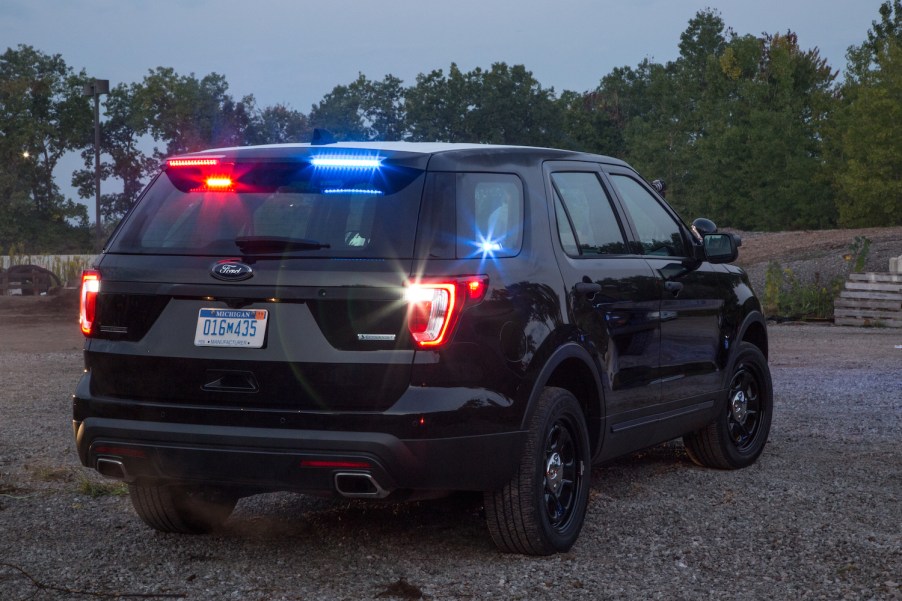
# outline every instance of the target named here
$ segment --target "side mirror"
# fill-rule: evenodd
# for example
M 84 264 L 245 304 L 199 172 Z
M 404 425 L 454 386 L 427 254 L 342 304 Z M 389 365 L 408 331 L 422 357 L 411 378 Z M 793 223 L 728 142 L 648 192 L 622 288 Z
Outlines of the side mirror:
M 692 226 L 695 232 L 700 236 L 717 233 L 718 229 L 716 224 L 711 220 L 704 218 L 698 218 L 693 221 Z
M 728 233 L 703 234 L 704 247 L 706 260 L 712 263 L 730 263 L 736 260 L 738 256 L 738 248 L 739 244 L 735 235 Z

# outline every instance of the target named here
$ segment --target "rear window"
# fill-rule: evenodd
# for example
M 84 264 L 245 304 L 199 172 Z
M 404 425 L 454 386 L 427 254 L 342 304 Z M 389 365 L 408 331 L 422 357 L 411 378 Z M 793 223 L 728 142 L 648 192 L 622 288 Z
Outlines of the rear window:
M 180 254 L 217 256 L 239 254 L 292 254 L 335 257 L 379 258 L 408 258 L 412 256 L 418 214 L 424 179 L 422 172 L 416 169 L 387 165 L 372 169 L 334 169 L 315 167 L 307 163 L 259 163 L 228 164 L 214 167 L 168 167 L 158 177 L 126 220 L 110 247 L 110 252 L 138 254 Z

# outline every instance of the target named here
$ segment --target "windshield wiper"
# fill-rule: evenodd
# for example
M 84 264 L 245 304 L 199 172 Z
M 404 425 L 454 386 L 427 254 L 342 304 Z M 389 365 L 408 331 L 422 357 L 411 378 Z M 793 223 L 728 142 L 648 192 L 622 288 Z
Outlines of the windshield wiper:
M 239 237 L 235 239 L 235 243 L 241 251 L 246 252 L 269 253 L 274 253 L 298 250 L 317 250 L 326 248 L 330 248 L 330 244 L 306 239 L 297 239 L 282 237 L 262 237 Z

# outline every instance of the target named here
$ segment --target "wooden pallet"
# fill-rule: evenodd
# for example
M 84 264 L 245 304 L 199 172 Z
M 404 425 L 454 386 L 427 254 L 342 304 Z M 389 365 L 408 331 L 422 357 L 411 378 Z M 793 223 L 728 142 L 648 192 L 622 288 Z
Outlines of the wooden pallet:
M 902 274 L 880 273 L 852 273 L 835 303 L 834 322 L 839 325 L 882 327 L 902 327 Z

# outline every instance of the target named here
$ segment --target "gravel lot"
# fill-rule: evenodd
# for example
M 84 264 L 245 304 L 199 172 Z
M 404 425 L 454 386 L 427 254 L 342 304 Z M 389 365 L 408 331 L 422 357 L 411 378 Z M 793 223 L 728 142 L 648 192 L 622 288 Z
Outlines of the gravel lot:
M 313 499 L 297 495 L 266 495 L 242 500 L 223 533 L 205 538 L 162 534 L 146 529 L 116 487 L 79 466 L 72 438 L 69 398 L 81 370 L 81 340 L 70 314 L 39 298 L 0 304 L 0 365 L 6 381 L 0 392 L 0 600 L 144 598 L 274 600 L 357 599 L 902 599 L 902 348 L 902 331 L 785 324 L 770 328 L 776 406 L 771 441 L 757 465 L 739 472 L 719 472 L 694 467 L 677 441 L 594 469 L 588 519 L 580 540 L 570 553 L 542 559 L 497 553 L 483 525 L 479 498 L 466 494 L 439 501 L 394 506 Z M 86 494 L 100 485 L 99 497 Z

